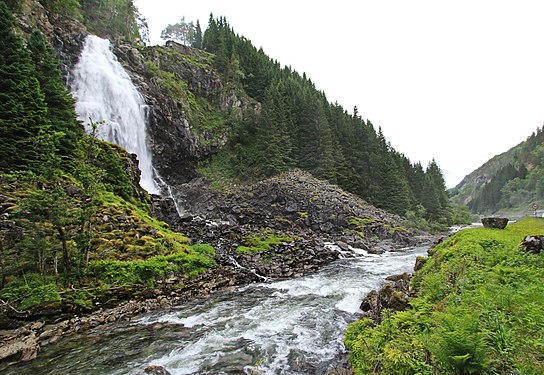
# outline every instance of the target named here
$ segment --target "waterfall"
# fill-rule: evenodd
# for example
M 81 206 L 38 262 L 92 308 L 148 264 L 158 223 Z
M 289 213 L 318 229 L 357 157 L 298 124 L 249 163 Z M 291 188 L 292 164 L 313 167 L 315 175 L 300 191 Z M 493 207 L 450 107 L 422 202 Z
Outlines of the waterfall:
M 159 194 L 160 190 L 155 179 L 151 153 L 147 144 L 147 107 L 142 96 L 132 82 L 129 76 L 112 52 L 110 41 L 93 35 L 88 35 L 80 59 L 74 70 L 72 89 L 76 102 L 76 111 L 78 115 L 78 119 L 84 123 L 87 131 L 91 131 L 91 121 L 98 125 L 98 138 L 119 145 L 131 153 L 135 153 L 138 157 L 141 174 L 140 185 L 151 194 Z

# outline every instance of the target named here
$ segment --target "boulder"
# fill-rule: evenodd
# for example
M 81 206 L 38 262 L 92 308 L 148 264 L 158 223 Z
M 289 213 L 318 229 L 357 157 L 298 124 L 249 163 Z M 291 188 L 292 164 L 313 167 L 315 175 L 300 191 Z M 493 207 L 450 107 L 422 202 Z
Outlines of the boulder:
M 385 279 L 391 282 L 384 285 L 379 291 L 373 290 L 369 293 L 361 303 L 360 308 L 363 312 L 363 317 L 368 317 L 379 323 L 381 320 L 381 314 L 384 309 L 389 309 L 393 311 L 403 311 L 409 306 L 410 296 L 410 292 L 409 283 L 411 275 L 407 273 L 390 276 Z
M 507 226 L 508 220 L 508 218 L 498 217 L 489 217 L 485 218 L 482 218 L 481 221 L 484 227 L 487 228 L 503 229 Z
M 544 248 L 544 236 L 540 235 L 531 235 L 525 237 L 521 244 L 521 245 L 526 253 L 527 252 L 537 254 L 541 253 Z

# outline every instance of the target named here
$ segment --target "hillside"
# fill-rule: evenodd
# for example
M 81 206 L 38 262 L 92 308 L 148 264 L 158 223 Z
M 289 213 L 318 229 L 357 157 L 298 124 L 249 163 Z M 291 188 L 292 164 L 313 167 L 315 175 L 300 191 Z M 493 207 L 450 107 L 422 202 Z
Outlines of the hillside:
M 210 52 L 169 42 L 165 47 L 147 47 L 139 43 L 133 22 L 134 8 L 115 7 L 128 2 L 119 0 L 104 8 L 88 1 L 0 2 L 0 178 L 0 359 L 5 363 L 34 359 L 40 346 L 56 341 L 60 336 L 135 314 L 149 308 L 176 303 L 220 289 L 267 278 L 288 278 L 309 273 L 350 251 L 350 244 L 376 253 L 429 241 L 428 237 L 417 238 L 401 217 L 370 205 L 361 195 L 391 211 L 409 212 L 413 208 L 436 226 L 445 225 L 450 214 L 440 170 L 434 161 L 425 171 L 391 148 L 381 133 L 357 115 L 348 115 L 339 105 L 331 105 L 309 80 L 279 66 L 236 35 L 221 21 L 221 33 L 248 49 L 246 62 L 262 61 L 270 81 L 238 82 L 221 69 L 221 51 L 213 51 L 210 33 L 206 39 Z M 135 104 L 148 120 L 139 122 L 146 128 L 154 167 L 164 196 L 151 195 L 141 187 L 141 158 L 99 138 L 101 127 L 117 126 L 105 118 L 77 120 L 76 100 L 67 87 L 74 88 L 78 75 L 73 73 L 91 31 L 112 39 L 99 42 L 109 54 L 105 62 L 116 63 L 126 80 L 136 84 L 146 102 Z M 313 148 L 318 140 L 300 124 L 315 124 L 316 115 L 327 139 L 338 143 L 319 150 L 332 157 L 323 159 Z M 307 94 L 295 107 L 285 110 L 286 81 Z M 289 151 L 263 147 L 267 137 L 283 137 L 275 146 L 292 145 Z M 336 116 L 343 135 L 333 132 L 327 119 Z M 259 132 L 288 123 L 292 128 L 265 134 Z M 357 195 L 346 192 L 333 183 L 349 183 Z M 256 68 L 244 67 L 244 76 L 256 78 Z M 410 182 L 429 198 L 421 203 Z M 343 175 L 336 163 L 350 156 Z M 127 91 L 100 103 L 122 101 Z M 185 211 L 181 218 L 171 200 L 172 196 Z M 281 122 L 294 114 L 309 118 Z M 44 323 L 60 322 L 48 328 L 44 336 Z M 112 21 L 100 28 L 100 18 Z M 333 157 L 334 148 L 346 150 Z M 310 143 L 294 147 L 295 140 Z M 317 110 L 302 110 L 311 103 Z M 323 241 L 335 242 L 341 250 Z M 92 314 L 92 319 L 74 317 Z M 321 161 L 332 162 L 321 169 Z M 123 111 L 114 114 L 118 121 Z
M 544 192 L 544 142 L 543 129 L 538 128 L 528 139 L 507 151 L 494 157 L 464 178 L 458 185 L 449 192 L 453 202 L 467 205 L 472 212 L 482 214 L 505 213 L 524 214 L 532 212 L 532 204 L 544 205 L 544 201 L 542 197 Z
M 544 259 L 540 250 L 532 251 L 520 245 L 526 236 L 544 235 L 543 218 L 526 218 L 501 230 L 481 228 L 462 230 L 429 251 L 429 258 L 419 258 L 409 287 L 404 279 L 392 278 L 379 294 L 390 296 L 390 302 L 397 301 L 375 317 L 377 321 L 367 317 L 351 325 L 346 334 L 345 343 L 351 351 L 351 359 L 356 374 L 539 374 L 544 372 L 542 327 L 544 323 L 541 311 L 544 306 L 544 290 L 541 280 L 544 275 Z M 360 308 L 367 310 L 368 298 Z M 393 284 L 401 287 L 400 291 L 394 289 Z

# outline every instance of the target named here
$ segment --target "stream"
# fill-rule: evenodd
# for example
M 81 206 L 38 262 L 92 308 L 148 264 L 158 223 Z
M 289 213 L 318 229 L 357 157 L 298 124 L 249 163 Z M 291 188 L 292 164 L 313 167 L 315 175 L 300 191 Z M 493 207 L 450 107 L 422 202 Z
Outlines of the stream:
M 360 304 L 365 295 L 382 284 L 385 277 L 411 270 L 417 255 L 426 255 L 427 247 L 418 247 L 403 251 L 375 255 L 365 254 L 356 258 L 340 259 L 323 268 L 317 273 L 296 279 L 251 284 L 229 292 L 217 292 L 205 300 L 198 300 L 179 306 L 142 315 L 130 322 L 121 322 L 100 326 L 87 333 L 65 337 L 55 344 L 44 347 L 36 360 L 9 368 L 7 374 L 141 374 L 148 365 L 162 365 L 172 374 L 325 374 L 329 368 L 347 363 L 342 338 L 347 325 L 357 319 Z

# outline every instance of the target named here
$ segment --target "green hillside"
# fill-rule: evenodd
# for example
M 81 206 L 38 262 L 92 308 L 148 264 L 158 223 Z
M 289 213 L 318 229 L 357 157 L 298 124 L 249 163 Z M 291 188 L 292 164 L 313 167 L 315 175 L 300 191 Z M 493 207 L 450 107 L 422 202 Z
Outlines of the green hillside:
M 544 207 L 544 128 L 538 128 L 528 139 L 504 153 L 494 157 L 479 168 L 464 178 L 462 182 L 449 192 L 453 202 L 467 205 L 472 212 L 480 214 L 507 213 L 520 214 L 531 213 L 533 203 Z
M 544 235 L 544 219 L 526 218 L 502 230 L 479 228 L 460 231 L 430 251 L 423 267 L 416 272 L 410 283 L 410 290 L 415 291 L 416 296 L 405 311 L 383 310 L 379 324 L 367 317 L 351 325 L 346 333 L 345 344 L 351 350 L 350 358 L 357 374 L 544 374 L 544 340 L 541 332 L 544 322 L 541 311 L 544 306 L 544 288 L 541 281 L 544 276 L 544 259 L 542 254 L 526 253 L 519 244 L 526 235 Z

